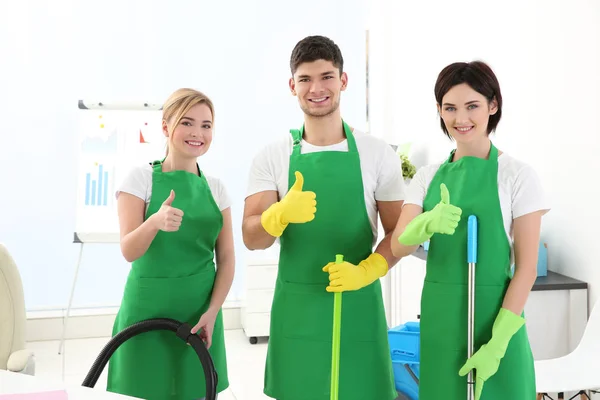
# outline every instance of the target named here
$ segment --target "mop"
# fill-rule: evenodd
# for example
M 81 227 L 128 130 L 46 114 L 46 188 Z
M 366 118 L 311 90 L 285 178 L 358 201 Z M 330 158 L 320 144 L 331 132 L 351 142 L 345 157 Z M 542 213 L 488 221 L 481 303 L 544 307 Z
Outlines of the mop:
M 477 231 L 478 223 L 476 215 L 471 215 L 468 220 L 467 258 L 469 271 L 468 278 L 468 356 L 467 360 L 472 357 L 474 350 L 474 328 L 475 306 L 475 274 L 477 259 Z M 467 400 L 475 400 L 475 382 L 473 374 L 473 370 L 471 370 L 468 375 L 467 383 L 468 387 Z
M 333 320 L 332 354 L 331 380 L 330 395 L 330 400 L 338 400 L 339 392 L 339 371 L 340 349 L 341 325 L 341 317 L 342 295 L 341 291 L 334 293 Z M 336 255 L 336 263 L 338 264 L 343 262 L 343 255 Z

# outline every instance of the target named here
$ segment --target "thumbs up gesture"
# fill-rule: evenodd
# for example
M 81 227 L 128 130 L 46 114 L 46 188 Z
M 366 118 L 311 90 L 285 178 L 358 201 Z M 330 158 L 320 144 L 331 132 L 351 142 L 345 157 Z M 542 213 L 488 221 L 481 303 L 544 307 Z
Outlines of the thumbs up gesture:
M 296 171 L 295 174 L 296 180 L 285 197 L 281 201 L 282 206 L 281 221 L 283 224 L 294 223 L 303 223 L 311 221 L 315 218 L 316 208 L 316 194 L 311 191 L 303 191 L 304 178 L 300 172 Z
M 428 230 L 432 233 L 439 233 L 451 235 L 455 232 L 455 230 L 459 223 L 462 210 L 454 205 L 450 204 L 450 195 L 446 186 L 443 182 L 440 186 L 441 192 L 441 201 L 431 210 L 430 221 Z
M 264 229 L 270 234 L 275 237 L 279 237 L 283 232 L 289 223 L 304 223 L 312 221 L 315 217 L 316 209 L 316 194 L 311 191 L 303 191 L 304 177 L 300 172 L 296 171 L 295 176 L 296 180 L 284 198 L 279 202 L 275 203 L 264 212 L 261 216 L 261 223 Z
M 405 228 L 404 232 L 398 237 L 398 242 L 404 245 L 409 246 L 418 245 L 428 240 L 436 233 L 450 235 L 454 234 L 455 230 L 459 223 L 462 210 L 454 205 L 450 204 L 450 195 L 446 185 L 442 183 L 440 186 L 441 192 L 441 201 L 431 210 L 423 213 L 414 218 Z
M 163 202 L 159 210 L 153 215 L 155 223 L 156 228 L 163 231 L 168 232 L 173 232 L 178 230 L 181 225 L 183 214 L 184 214 L 182 210 L 172 207 L 173 200 L 175 199 L 175 192 L 171 190 L 169 197 Z

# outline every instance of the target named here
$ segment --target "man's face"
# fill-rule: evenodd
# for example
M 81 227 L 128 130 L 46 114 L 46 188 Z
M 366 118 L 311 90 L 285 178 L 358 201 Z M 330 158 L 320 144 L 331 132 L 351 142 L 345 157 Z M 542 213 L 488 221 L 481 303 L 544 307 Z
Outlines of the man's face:
M 290 80 L 289 84 L 292 92 L 298 99 L 301 108 L 306 115 L 314 117 L 324 117 L 330 115 L 339 108 L 341 91 L 345 90 L 348 81 L 346 73 L 340 74 L 338 68 L 334 66 L 332 62 L 324 60 L 318 60 L 313 62 L 306 62 L 299 65 L 294 75 Z

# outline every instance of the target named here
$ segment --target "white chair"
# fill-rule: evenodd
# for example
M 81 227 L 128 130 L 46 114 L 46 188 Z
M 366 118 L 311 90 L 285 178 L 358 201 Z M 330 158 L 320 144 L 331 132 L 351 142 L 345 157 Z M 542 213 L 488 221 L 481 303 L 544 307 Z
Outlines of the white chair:
M 597 393 L 596 389 L 600 388 L 600 369 L 598 365 L 600 358 L 600 299 L 593 308 L 580 343 L 571 353 L 565 356 L 552 359 L 535 361 L 536 387 L 538 394 L 538 400 L 551 398 L 547 393 L 558 393 L 558 399 L 564 399 L 564 392 L 578 392 L 571 400 L 578 396 L 582 399 L 590 399 L 588 392 Z
M 33 352 L 25 348 L 25 333 L 26 315 L 22 282 L 18 269 L 6 246 L 0 243 L 0 369 L 31 375 L 35 375 L 35 361 Z

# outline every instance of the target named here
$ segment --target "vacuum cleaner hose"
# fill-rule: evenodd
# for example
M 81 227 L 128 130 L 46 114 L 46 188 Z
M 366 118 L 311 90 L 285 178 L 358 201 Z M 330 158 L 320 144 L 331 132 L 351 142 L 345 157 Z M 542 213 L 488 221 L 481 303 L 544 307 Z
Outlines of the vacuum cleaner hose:
M 204 373 L 206 384 L 206 400 L 215 400 L 218 377 L 212 359 L 201 338 L 197 335 L 191 333 L 191 328 L 189 324 L 166 318 L 156 318 L 142 321 L 132 325 L 121 331 L 110 340 L 100 353 L 86 377 L 82 386 L 93 388 L 113 353 L 125 342 L 129 339 L 142 333 L 159 330 L 167 330 L 176 333 L 178 337 L 191 346 L 199 357 Z

